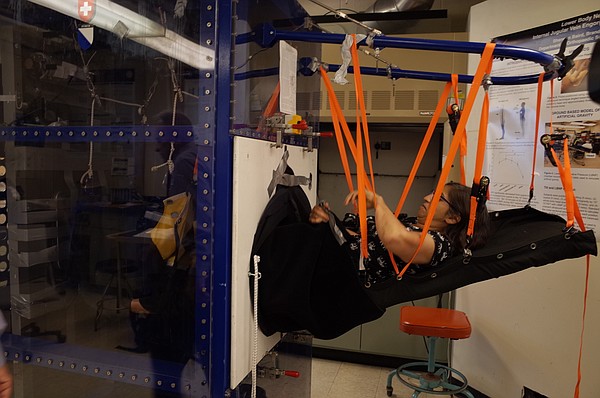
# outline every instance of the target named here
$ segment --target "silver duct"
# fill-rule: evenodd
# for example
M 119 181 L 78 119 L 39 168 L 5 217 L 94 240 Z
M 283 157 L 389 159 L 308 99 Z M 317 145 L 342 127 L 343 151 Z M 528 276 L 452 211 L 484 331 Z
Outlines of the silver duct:
M 390 12 L 417 11 L 430 10 L 435 0 L 377 0 L 368 8 L 361 12 L 364 13 L 385 13 Z M 414 20 L 407 20 L 405 21 L 390 21 L 366 22 L 365 24 L 386 34 L 403 33 L 402 30 L 408 27 L 415 25 L 418 21 Z

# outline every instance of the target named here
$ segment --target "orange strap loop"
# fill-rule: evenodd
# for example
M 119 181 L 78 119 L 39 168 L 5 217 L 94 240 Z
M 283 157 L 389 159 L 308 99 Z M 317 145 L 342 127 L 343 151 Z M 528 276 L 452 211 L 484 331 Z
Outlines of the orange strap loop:
M 566 226 L 568 229 L 574 225 L 574 221 L 576 220 L 581 230 L 585 231 L 585 227 L 576 198 L 574 193 L 568 144 L 568 140 L 566 138 L 563 142 L 563 149 L 564 167 L 561 163 L 553 147 L 550 145 L 550 151 L 553 158 L 556 163 L 563 188 L 565 192 L 566 210 L 567 219 Z M 550 109 L 550 113 L 552 114 L 554 85 L 551 79 Z M 552 134 L 553 127 L 551 118 L 550 123 L 550 129 Z
M 466 183 L 466 179 L 465 160 L 467 153 L 467 139 L 466 134 L 461 141 L 460 150 L 460 162 L 459 160 L 460 168 L 460 174 L 461 182 L 464 186 Z M 451 80 L 453 88 L 454 102 L 457 105 L 459 105 L 458 90 L 458 74 L 451 74 Z
M 418 246 L 409 262 L 404 267 L 397 277 L 401 278 L 412 263 L 423 244 L 434 215 L 435 209 L 438 204 L 443 191 L 444 186 L 452 165 L 453 159 L 463 138 L 466 133 L 466 123 L 473 107 L 477 94 L 487 70 L 492 61 L 492 57 L 495 47 L 495 43 L 486 43 L 479 65 L 473 79 L 471 88 L 466 99 L 464 108 L 460 119 L 445 162 L 433 196 L 420 239 Z
M 340 124 L 344 124 L 347 130 L 348 126 L 344 118 L 340 119 L 339 104 L 334 92 L 330 81 L 324 68 L 320 65 L 320 72 L 328 93 L 328 98 L 330 106 L 333 125 L 337 144 L 348 188 L 352 191 L 354 190 L 348 160 L 341 129 Z M 354 151 L 351 144 L 350 146 L 351 151 Z
M 538 87 L 537 92 L 536 111 L 535 131 L 534 140 L 534 145 L 532 165 L 531 179 L 529 191 L 529 198 L 528 203 L 529 205 L 533 197 L 534 191 L 535 170 L 536 166 L 537 149 L 539 132 L 539 128 L 541 109 L 541 104 L 543 88 L 543 85 L 545 73 L 543 71 L 538 78 Z
M 363 87 L 358 55 L 356 35 L 352 34 L 353 40 L 351 52 L 354 70 L 354 77 L 357 105 L 356 109 L 357 117 L 356 125 L 357 129 L 356 133 L 357 137 L 357 175 L 358 197 L 358 210 L 361 238 L 361 252 L 363 257 L 368 257 L 367 227 L 366 214 L 367 216 L 366 197 L 366 189 L 369 185 L 364 167 L 363 144 L 363 138 L 367 153 L 367 160 L 369 168 L 371 182 L 370 187 L 375 196 L 375 187 L 369 136 Z
M 474 170 L 471 196 L 470 201 L 470 208 L 469 221 L 467 229 L 467 245 L 469 245 L 473 236 L 479 202 L 477 201 L 487 199 L 480 196 L 482 179 L 482 173 L 487 141 L 487 136 L 489 112 L 489 98 L 488 87 L 484 87 L 485 90 L 481 113 L 477 146 L 477 150 Z M 492 64 L 494 64 L 490 61 L 487 66 L 485 72 L 488 77 L 491 74 Z M 487 185 L 484 190 L 487 192 Z
M 355 37 L 352 49 L 355 85 L 357 93 L 357 117 L 356 144 L 354 141 L 330 81 L 322 67 L 321 72 L 328 94 L 335 132 L 349 189 L 354 190 L 341 130 L 353 156 L 356 164 L 357 174 L 358 206 L 358 211 L 360 223 L 361 241 L 361 253 L 364 257 L 368 257 L 368 249 L 366 215 L 366 189 L 375 193 L 374 184 L 374 177 L 367 121 L 362 82 L 356 45 Z M 364 146 L 366 146 L 370 175 L 370 181 L 367 177 L 364 165 Z

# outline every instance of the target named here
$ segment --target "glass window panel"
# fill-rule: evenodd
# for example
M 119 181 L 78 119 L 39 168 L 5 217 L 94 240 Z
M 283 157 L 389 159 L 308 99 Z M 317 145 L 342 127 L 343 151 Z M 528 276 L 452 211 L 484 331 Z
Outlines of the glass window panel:
M 97 397 L 122 396 L 141 397 L 165 394 L 188 396 L 199 389 L 190 386 L 194 381 L 207 379 L 200 363 L 196 362 L 195 331 L 195 221 L 196 191 L 194 168 L 199 147 L 191 133 L 199 123 L 200 68 L 210 69 L 215 59 L 211 49 L 201 46 L 199 2 L 190 2 L 182 9 L 175 10 L 176 1 L 98 0 L 85 17 L 80 9 L 86 2 L 56 0 L 2 1 L 0 36 L 0 212 L 0 288 L 4 293 L 1 305 L 10 324 L 8 346 L 16 367 L 15 393 L 22 397 L 85 396 L 91 389 Z M 162 222 L 180 221 L 175 242 L 173 225 L 151 234 L 163 216 Z M 170 197 L 182 193 L 181 200 L 166 201 Z M 25 361 L 23 351 L 32 356 Z

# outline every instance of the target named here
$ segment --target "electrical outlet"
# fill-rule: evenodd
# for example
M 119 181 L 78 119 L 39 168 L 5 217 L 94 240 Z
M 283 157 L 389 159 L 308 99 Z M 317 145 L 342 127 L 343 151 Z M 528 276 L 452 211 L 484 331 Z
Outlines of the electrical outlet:
M 381 141 L 380 145 L 380 149 L 383 150 L 391 150 L 391 142 L 389 141 Z

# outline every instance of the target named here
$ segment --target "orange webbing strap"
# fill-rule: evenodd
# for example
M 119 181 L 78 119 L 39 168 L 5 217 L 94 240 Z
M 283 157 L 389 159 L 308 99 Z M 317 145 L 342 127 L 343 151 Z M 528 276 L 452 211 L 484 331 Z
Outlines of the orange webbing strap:
M 566 225 L 567 228 L 572 227 L 574 223 L 574 219 L 575 199 L 573 189 L 572 179 L 570 175 L 570 161 L 568 151 L 568 139 L 563 139 L 563 154 L 565 165 L 563 166 L 560 161 L 554 150 L 554 148 L 550 147 L 551 153 L 556 163 L 565 194 L 567 220 Z
M 266 118 L 272 116 L 277 108 L 277 102 L 279 97 L 280 89 L 280 82 L 278 82 L 277 85 L 274 90 L 264 111 L 263 112 L 263 117 Z
M 460 174 L 461 182 L 464 186 L 466 183 L 465 159 L 467 152 L 467 139 L 466 134 L 461 142 L 460 149 L 460 162 L 459 160 L 460 168 Z M 454 103 L 459 106 L 458 93 L 458 74 L 451 74 L 451 80 L 453 87 Z
M 434 193 L 422 232 L 420 237 L 420 241 L 410 261 L 404 267 L 397 277 L 401 278 L 415 258 L 422 246 L 433 218 L 437 206 L 443 191 L 444 186 L 452 165 L 453 159 L 456 154 L 463 137 L 466 133 L 466 123 L 471 112 L 480 87 L 489 65 L 492 61 L 492 57 L 495 46 L 495 43 L 486 43 L 479 65 L 473 79 L 471 88 L 466 99 L 463 111 L 456 129 L 455 135 L 450 146 L 443 168 Z
M 566 210 L 567 220 L 566 227 L 568 228 L 573 226 L 575 217 L 581 229 L 584 230 L 583 222 L 576 199 L 574 194 L 569 153 L 568 144 L 568 139 L 563 139 L 563 149 L 564 167 L 561 163 L 552 146 L 550 146 L 550 152 L 557 165 L 562 185 L 565 192 Z M 554 81 L 551 79 L 550 108 L 550 114 L 552 114 L 553 109 L 554 85 Z M 550 131 L 552 134 L 553 127 L 551 118 L 550 123 Z
M 325 70 L 321 67 L 321 72 L 328 94 L 336 138 L 349 189 L 354 190 L 343 139 L 340 130 L 340 124 L 356 164 L 357 170 L 357 183 L 359 195 L 358 206 L 358 210 L 360 223 L 361 241 L 361 252 L 364 258 L 368 256 L 366 215 L 367 211 L 366 206 L 366 197 L 365 188 L 374 192 L 373 187 L 365 175 L 361 127 L 360 119 L 357 120 L 357 142 L 355 144 L 353 139 L 330 81 L 326 74 Z M 364 100 L 361 89 L 362 107 L 364 113 Z M 359 70 L 359 67 L 355 66 L 355 70 Z M 361 201 L 361 190 L 362 192 L 362 204 Z
M 360 119 L 362 126 L 362 130 L 365 141 L 365 146 L 367 154 L 367 158 L 369 169 L 369 173 L 371 181 L 371 187 L 375 190 L 374 175 L 372 163 L 372 158 L 367 118 L 362 79 L 362 75 L 360 69 L 357 46 L 356 36 L 353 34 L 353 44 L 351 49 L 354 71 L 354 76 L 356 95 L 358 104 L 357 110 L 360 109 Z M 359 119 L 357 119 L 357 126 L 359 123 Z
M 573 189 L 569 152 L 567 138 L 563 142 L 564 168 L 551 145 L 550 149 L 551 154 L 557 166 L 565 194 L 567 209 L 567 221 L 566 228 L 572 227 L 574 223 L 575 218 L 579 227 L 582 231 L 586 230 L 583 220 Z M 574 392 L 574 398 L 579 398 L 581 378 L 582 378 L 581 369 L 581 363 L 583 347 L 583 340 L 584 336 L 589 282 L 590 260 L 589 253 L 586 257 L 586 273 L 583 300 L 582 325 L 581 329 L 577 371 L 577 380 Z M 550 100 L 552 113 L 553 91 L 553 81 L 551 81 L 551 93 Z M 550 127 L 552 130 L 552 121 Z
M 538 139 L 539 133 L 539 128 L 541 108 L 541 104 L 543 87 L 544 77 L 545 73 L 543 71 L 538 78 L 537 100 L 536 105 L 536 115 L 535 128 L 534 145 L 532 165 L 531 179 L 529 191 L 529 195 L 528 204 L 530 203 L 533 197 L 534 189 L 535 172 L 537 152 Z
M 339 103 L 335 94 L 333 88 L 325 70 L 321 65 L 320 68 L 320 72 L 326 87 L 328 94 L 328 98 L 330 106 L 332 120 L 337 144 L 348 187 L 351 192 L 354 188 L 352 180 L 346 151 L 340 125 L 342 122 L 340 119 Z M 349 144 L 351 151 L 353 151 L 352 145 Z M 344 119 L 344 123 L 347 129 L 347 124 Z M 343 120 L 343 115 L 340 116 Z
M 449 81 L 445 86 L 439 100 L 433 116 L 430 122 L 429 127 L 425 135 L 413 165 L 394 213 L 396 218 L 398 217 L 409 193 L 421 163 L 423 159 L 432 137 L 439 118 L 443 110 L 453 84 Z M 392 251 L 389 251 L 391 262 L 397 276 L 400 273 Z
M 589 253 L 586 257 L 586 272 L 584 294 L 583 299 L 582 324 L 580 338 L 580 343 L 578 359 L 577 376 L 577 380 L 574 392 L 574 398 L 579 398 L 580 386 L 582 376 L 581 371 L 581 363 L 583 347 L 584 332 L 585 328 L 585 323 L 587 307 L 587 302 L 589 282 L 590 264 L 590 256 Z
M 357 137 L 357 175 L 358 197 L 358 210 L 361 238 L 361 252 L 363 257 L 368 257 L 367 226 L 366 215 L 367 217 L 366 197 L 367 177 L 364 169 L 363 140 L 367 151 L 367 158 L 371 181 L 371 190 L 376 196 L 373 170 L 367 119 L 366 114 L 366 108 L 364 100 L 364 94 L 358 56 L 356 35 L 352 34 L 353 40 L 351 51 L 353 63 L 355 88 L 357 101 L 357 129 L 356 133 Z
M 568 151 L 568 143 L 566 139 L 563 142 L 563 148 L 565 167 L 562 166 L 552 146 L 550 147 L 550 151 L 559 171 L 561 182 L 565 191 L 565 195 L 567 206 L 567 228 L 573 226 L 573 217 L 577 220 L 579 227 L 582 231 L 586 230 L 580 210 L 575 196 L 573 191 L 571 170 L 570 165 L 570 159 Z M 574 398 L 579 398 L 580 394 L 580 387 L 582 375 L 581 370 L 581 364 L 583 348 L 583 344 L 587 307 L 587 303 L 589 284 L 590 262 L 590 254 L 586 255 L 586 271 L 584 292 L 583 299 L 582 324 L 581 328 L 577 370 L 577 380 L 574 392 Z M 554 83 L 551 79 L 550 110 L 550 114 L 552 115 Z M 550 120 L 550 133 L 552 133 L 552 120 Z
M 278 82 L 262 114 L 262 116 L 259 122 L 257 130 L 259 131 L 263 131 L 265 127 L 265 123 L 267 118 L 271 117 L 275 112 L 277 108 L 280 90 L 280 82 Z
M 331 82 L 327 75 L 325 69 L 321 67 L 321 75 L 325 84 L 328 96 L 332 116 L 332 120 L 334 124 L 334 130 L 336 133 L 336 138 L 340 152 L 342 163 L 348 163 L 346 151 L 345 152 L 344 139 L 347 144 L 356 163 L 357 153 L 356 145 L 353 138 L 332 86 Z M 349 166 L 346 176 L 350 192 L 354 190 L 350 173 Z M 367 189 L 372 190 L 369 182 L 367 179 Z M 340 126 L 343 133 L 343 138 L 340 132 Z
M 419 150 L 412 167 L 400 198 L 394 213 L 397 218 L 399 215 L 409 193 L 421 163 L 423 159 L 432 137 L 439 118 L 443 110 L 453 83 L 447 82 L 441 95 L 431 120 L 427 131 L 423 139 Z
M 460 174 L 461 184 L 466 185 L 466 176 L 465 163 L 465 159 L 467 152 L 467 139 L 465 134 L 462 138 L 460 145 Z
M 469 221 L 467 229 L 467 247 L 470 243 L 473 235 L 477 212 L 478 200 L 484 200 L 487 198 L 481 198 L 478 193 L 482 191 L 480 186 L 487 142 L 487 135 L 489 115 L 489 98 L 488 87 L 484 87 L 485 90 L 481 113 L 477 146 L 477 150 L 474 170 L 472 190 L 471 192 Z M 487 66 L 486 74 L 490 76 L 493 62 L 489 62 Z
M 360 125 L 357 121 L 357 132 L 356 130 L 357 138 L 357 173 L 358 205 L 358 212 L 361 241 L 361 254 L 364 258 L 368 257 L 367 226 L 366 218 L 367 216 L 366 197 L 365 180 L 367 180 L 364 169 L 364 159 L 362 145 L 362 134 Z
M 458 74 L 451 74 L 451 81 L 453 90 L 454 102 L 458 107 L 459 104 L 458 85 Z

